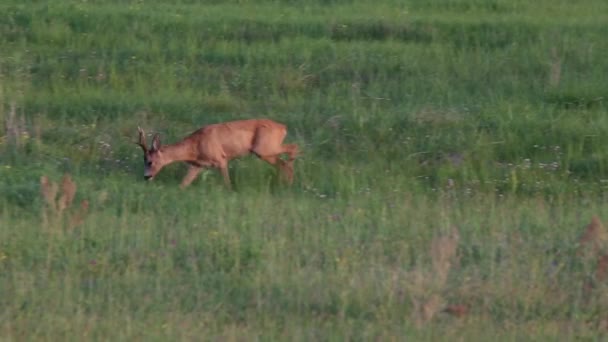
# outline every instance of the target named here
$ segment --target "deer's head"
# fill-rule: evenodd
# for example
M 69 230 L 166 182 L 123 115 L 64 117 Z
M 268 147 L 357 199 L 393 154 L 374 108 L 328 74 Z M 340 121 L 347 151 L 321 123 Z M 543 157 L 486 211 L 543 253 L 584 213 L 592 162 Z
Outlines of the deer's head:
M 153 136 L 151 149 L 147 147 L 145 135 L 144 131 L 138 126 L 139 140 L 137 143 L 142 149 L 144 153 L 144 178 L 147 180 L 152 180 L 165 164 L 162 153 L 161 149 L 161 145 L 158 132 Z

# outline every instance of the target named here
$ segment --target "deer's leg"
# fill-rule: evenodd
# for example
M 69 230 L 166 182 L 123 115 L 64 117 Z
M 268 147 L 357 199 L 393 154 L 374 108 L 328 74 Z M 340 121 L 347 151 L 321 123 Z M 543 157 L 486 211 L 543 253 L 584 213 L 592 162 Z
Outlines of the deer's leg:
M 203 169 L 202 167 L 194 165 L 190 165 L 188 168 L 188 171 L 186 175 L 183 179 L 180 185 L 182 189 L 190 185 Z
M 222 161 L 219 165 L 218 167 L 220 170 L 222 174 L 224 181 L 226 187 L 230 190 L 232 189 L 231 183 L 229 175 L 228 166 L 228 162 L 226 161 Z

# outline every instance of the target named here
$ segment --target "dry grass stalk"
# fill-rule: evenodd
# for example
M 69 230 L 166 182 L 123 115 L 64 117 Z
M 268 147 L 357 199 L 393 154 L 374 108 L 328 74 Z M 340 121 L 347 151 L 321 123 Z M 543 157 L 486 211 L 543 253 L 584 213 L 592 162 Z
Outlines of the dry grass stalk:
M 591 298 L 592 293 L 599 283 L 601 283 L 606 280 L 606 278 L 608 275 L 608 254 L 603 254 L 598 256 L 597 261 L 595 267 L 595 272 L 593 277 L 587 278 L 583 284 L 582 290 L 586 302 L 588 302 Z
M 72 180 L 70 174 L 65 174 L 63 178 L 61 187 L 62 191 L 62 194 L 58 202 L 58 210 L 62 211 L 71 206 L 77 189 L 76 184 Z
M 433 319 L 436 314 L 442 310 L 440 308 L 444 306 L 444 301 L 441 296 L 437 294 L 432 294 L 429 298 L 424 300 L 418 299 L 414 299 L 413 303 L 414 305 L 414 312 L 413 319 L 417 326 L 421 326 L 426 323 Z
M 595 280 L 599 282 L 604 281 L 606 278 L 608 274 L 608 254 L 604 254 L 599 256 L 597 263 L 595 275 Z
M 44 224 L 48 228 L 57 227 L 57 229 L 64 227 L 71 229 L 83 223 L 88 213 L 89 204 L 87 200 L 82 201 L 80 207 L 75 210 L 71 210 L 77 189 L 76 183 L 74 182 L 69 174 L 65 174 L 62 180 L 61 187 L 46 176 L 40 177 L 41 194 L 45 203 L 42 214 Z M 67 218 L 67 211 L 72 211 Z M 62 194 L 58 197 L 59 188 Z
M 557 50 L 554 46 L 551 51 L 551 56 L 550 69 L 549 78 L 548 82 L 550 87 L 554 88 L 558 86 L 560 82 L 561 78 L 562 65 L 561 60 L 557 52 Z
M 605 249 L 606 243 L 608 240 L 608 235 L 601 221 L 598 216 L 593 216 L 591 222 L 587 226 L 584 232 L 579 239 L 579 247 L 577 253 L 580 256 L 594 256 L 598 255 L 601 251 Z
M 412 299 L 414 307 L 413 315 L 413 319 L 419 326 L 433 319 L 436 314 L 445 310 L 445 301 L 439 293 L 445 289 L 449 272 L 451 268 L 457 259 L 457 250 L 459 239 L 459 231 L 454 227 L 450 233 L 451 234 L 435 237 L 431 242 L 429 249 L 430 256 L 432 260 L 433 272 L 422 272 L 418 270 L 411 271 L 413 290 L 419 292 L 419 295 Z
M 6 133 L 6 137 L 8 144 L 18 147 L 22 145 L 24 139 L 28 139 L 29 135 L 26 129 L 25 116 L 17 116 L 17 106 L 14 101 L 10 103 L 10 108 L 7 115 L 4 119 L 4 128 Z
M 85 222 L 84 221 L 88 213 L 89 206 L 89 202 L 87 200 L 83 200 L 78 211 L 74 213 L 70 220 L 69 224 L 68 229 L 72 229 L 79 225 L 80 225 Z
M 459 238 L 459 231 L 454 227 L 452 231 L 449 235 L 443 236 L 438 236 L 431 241 L 430 252 L 435 273 L 435 278 L 439 287 L 443 287 L 446 283 L 448 274 L 456 255 Z
M 47 176 L 42 176 L 40 180 L 41 186 L 41 193 L 44 200 L 46 204 L 54 211 L 57 209 L 56 204 L 56 200 L 58 189 L 57 184 L 49 180 Z
M 9 143 L 17 145 L 19 141 L 19 130 L 18 123 L 16 117 L 16 106 L 13 101 L 10 106 L 10 111 L 9 109 L 8 115 L 5 120 L 5 129 Z
M 608 255 L 607 250 L 608 234 L 601 221 L 598 216 L 593 216 L 591 221 L 587 226 L 579 239 L 579 243 L 577 255 L 585 260 L 596 260 L 594 276 L 589 276 L 583 283 L 582 288 L 584 299 L 586 303 L 590 302 L 595 289 L 599 283 L 604 282 L 608 276 Z

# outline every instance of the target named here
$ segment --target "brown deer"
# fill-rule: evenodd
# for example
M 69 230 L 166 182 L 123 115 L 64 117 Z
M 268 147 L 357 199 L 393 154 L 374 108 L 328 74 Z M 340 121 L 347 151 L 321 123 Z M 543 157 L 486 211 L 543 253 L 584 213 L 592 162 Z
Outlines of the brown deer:
M 228 161 L 252 153 L 269 164 L 277 166 L 290 185 L 293 181 L 293 162 L 299 150 L 297 145 L 293 144 L 282 145 L 287 132 L 286 125 L 267 119 L 250 119 L 207 125 L 197 130 L 177 143 L 161 146 L 158 132 L 153 137 L 151 149 L 147 147 L 144 131 L 138 126 L 139 139 L 137 143 L 142 149 L 144 153 L 144 178 L 151 181 L 165 165 L 180 161 L 186 163 L 190 166 L 179 187 L 184 188 L 191 184 L 203 169 L 212 167 L 220 169 L 223 176 L 225 185 L 230 189 L 231 185 L 228 169 Z M 285 161 L 279 157 L 285 152 L 289 158 Z

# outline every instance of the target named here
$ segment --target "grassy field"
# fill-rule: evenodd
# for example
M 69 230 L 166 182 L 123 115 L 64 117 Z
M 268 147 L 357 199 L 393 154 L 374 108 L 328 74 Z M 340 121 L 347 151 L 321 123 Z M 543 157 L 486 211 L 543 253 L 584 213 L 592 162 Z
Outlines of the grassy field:
M 349 340 L 504 340 L 605 338 L 608 328 L 606 233 L 597 221 L 587 230 L 597 249 L 579 245 L 579 238 L 594 216 L 607 221 L 608 147 L 608 2 L 599 0 L 451 0 L 172 1 L 6 1 L 0 4 L 0 212 L 0 339 L 5 340 Z M 296 180 L 292 188 L 281 185 L 273 168 L 251 156 L 230 163 L 235 191 L 225 190 L 219 171 L 207 171 L 187 190 L 177 188 L 187 168 L 179 164 L 165 168 L 153 182 L 144 182 L 141 150 L 135 144 L 138 124 L 149 132 L 160 132 L 163 143 L 173 142 L 205 124 L 255 117 L 272 118 L 289 126 L 288 142 L 300 144 L 303 153 L 296 163 Z

